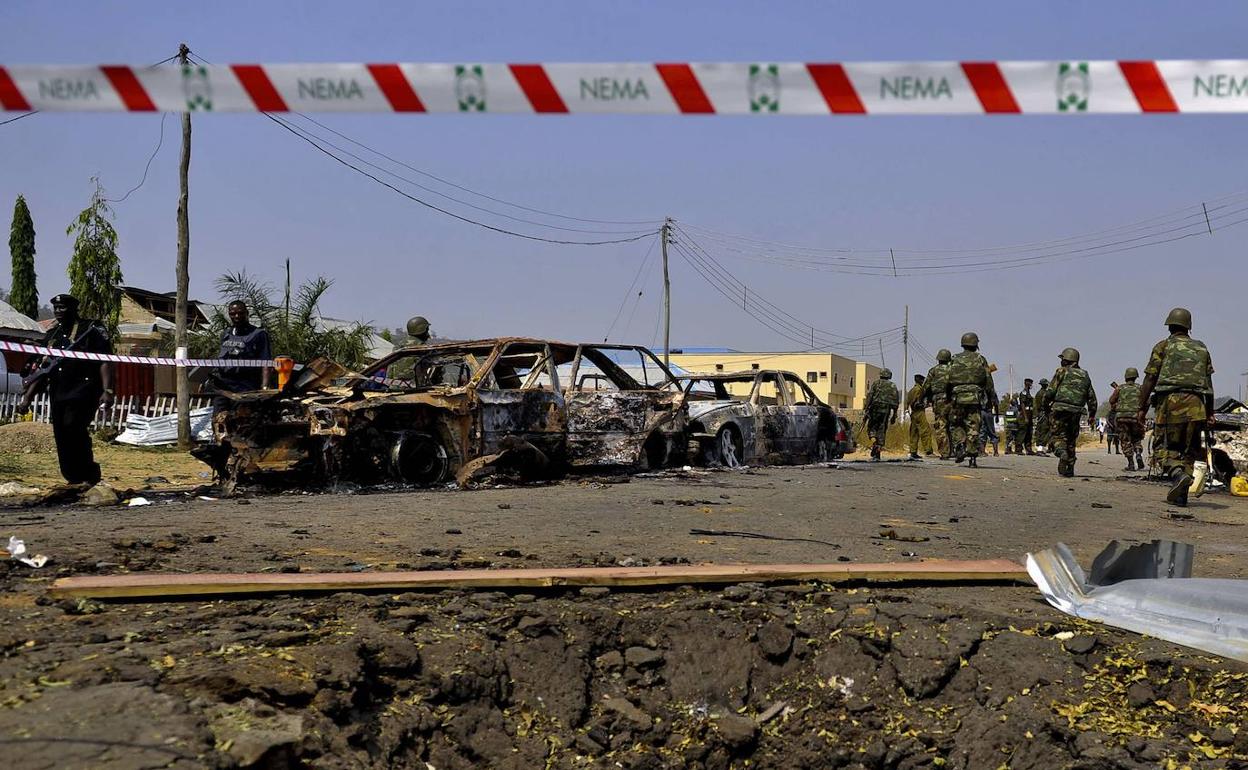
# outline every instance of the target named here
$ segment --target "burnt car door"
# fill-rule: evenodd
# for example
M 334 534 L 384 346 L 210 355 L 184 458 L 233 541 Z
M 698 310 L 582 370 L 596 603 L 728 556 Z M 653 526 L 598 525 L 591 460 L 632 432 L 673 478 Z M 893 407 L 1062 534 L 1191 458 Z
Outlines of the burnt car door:
M 774 463 L 783 462 L 792 445 L 792 418 L 784 390 L 783 382 L 776 372 L 763 372 L 756 376 L 751 401 L 755 408 L 755 438 L 757 453 L 764 463 Z
M 484 455 L 499 452 L 502 440 L 509 436 L 521 438 L 538 448 L 550 459 L 562 459 L 565 448 L 566 403 L 560 388 L 555 360 L 557 352 L 548 344 L 536 342 L 511 342 L 502 349 L 489 369 L 481 371 L 476 378 L 476 393 L 480 406 L 480 437 L 479 454 Z M 571 348 L 562 351 L 566 357 L 571 357 Z
M 816 457 L 818 453 L 817 444 L 820 414 L 819 408 L 822 404 L 805 383 L 793 372 L 784 372 L 785 392 L 792 421 L 791 445 L 789 451 L 808 459 Z
M 662 467 L 678 445 L 684 445 L 683 392 L 671 382 L 670 374 L 649 351 L 629 346 L 580 345 L 574 360 L 566 366 L 567 428 L 568 462 L 574 466 L 631 466 L 640 463 L 648 467 Z

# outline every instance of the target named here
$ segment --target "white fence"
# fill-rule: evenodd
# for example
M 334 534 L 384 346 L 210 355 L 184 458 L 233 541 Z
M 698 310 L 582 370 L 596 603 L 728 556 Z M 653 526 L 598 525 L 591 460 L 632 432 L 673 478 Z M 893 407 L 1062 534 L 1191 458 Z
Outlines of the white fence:
M 106 429 L 121 430 L 126 427 L 127 420 L 131 414 L 153 417 L 162 417 L 176 412 L 176 398 L 172 396 L 151 396 L 142 398 L 131 396 L 116 399 L 111 409 L 98 411 L 92 425 L 93 430 Z M 23 418 L 16 412 L 21 399 L 21 394 L 15 393 L 0 394 L 0 423 L 14 422 Z M 50 407 L 48 396 L 45 392 L 36 397 L 32 403 L 31 418 L 34 422 L 50 423 Z M 211 396 L 192 396 L 190 402 L 191 411 L 211 407 Z

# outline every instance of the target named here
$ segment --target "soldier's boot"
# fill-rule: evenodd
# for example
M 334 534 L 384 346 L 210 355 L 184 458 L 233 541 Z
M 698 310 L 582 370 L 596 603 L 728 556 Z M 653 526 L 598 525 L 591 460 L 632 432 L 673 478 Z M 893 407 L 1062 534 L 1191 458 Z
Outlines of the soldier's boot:
M 968 458 L 968 468 L 978 468 L 977 460 L 977 456 L 972 456 Z
M 921 459 L 921 458 L 920 454 L 916 451 L 912 451 L 909 455 L 910 459 L 917 460 Z
M 1142 471 L 1146 469 L 1142 455 L 1142 452 L 1137 450 L 1136 457 L 1137 470 Z
M 994 441 L 993 446 L 993 456 L 999 456 L 999 443 Z
M 1011 445 L 1007 443 L 1006 447 L 1005 448 L 1005 455 L 1009 455 L 1013 453 Z
M 1136 469 L 1134 462 L 1134 458 L 1129 452 L 1127 455 L 1127 464 L 1125 470 L 1129 472 L 1131 471 L 1135 471 Z
M 960 464 L 966 459 L 966 449 L 964 443 L 959 443 L 955 449 L 954 459 L 955 463 Z
M 1171 477 L 1175 480 L 1166 497 L 1167 502 L 1178 507 L 1186 507 L 1188 503 L 1189 488 L 1194 478 L 1181 468 L 1177 468 L 1172 471 Z

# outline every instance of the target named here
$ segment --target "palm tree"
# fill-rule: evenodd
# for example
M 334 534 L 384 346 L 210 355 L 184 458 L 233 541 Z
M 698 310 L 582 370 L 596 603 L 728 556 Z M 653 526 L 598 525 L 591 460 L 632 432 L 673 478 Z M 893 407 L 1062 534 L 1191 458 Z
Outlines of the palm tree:
M 374 332 L 368 324 L 355 322 L 339 327 L 328 327 L 323 323 L 318 303 L 332 285 L 332 281 L 322 276 L 305 283 L 292 294 L 288 284 L 280 302 L 275 302 L 273 287 L 242 270 L 235 273 L 228 273 L 217 279 L 216 285 L 223 301 L 210 313 L 208 327 L 191 335 L 189 348 L 193 357 L 212 358 L 217 354 L 221 337 L 231 324 L 226 313 L 227 305 L 236 300 L 246 303 L 254 323 L 268 330 L 273 354 L 288 356 L 301 363 L 323 356 L 351 369 L 361 368 L 366 362 Z

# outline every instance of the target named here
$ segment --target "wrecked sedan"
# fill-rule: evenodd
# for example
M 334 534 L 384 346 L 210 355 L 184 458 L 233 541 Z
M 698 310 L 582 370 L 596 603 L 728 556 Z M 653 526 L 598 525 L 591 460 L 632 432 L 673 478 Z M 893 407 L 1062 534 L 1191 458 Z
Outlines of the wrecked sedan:
M 702 464 L 733 466 L 747 464 L 789 464 L 829 461 L 843 456 L 853 448 L 846 422 L 818 398 L 795 373 L 776 370 L 752 370 L 733 373 L 693 375 L 681 378 L 689 415 L 690 450 Z
M 231 408 L 213 418 L 216 444 L 203 454 L 226 484 L 274 476 L 312 484 L 346 480 L 362 483 L 437 484 L 463 473 L 508 465 L 521 476 L 548 477 L 572 468 L 657 468 L 685 459 L 685 398 L 666 368 L 648 350 L 635 346 L 575 344 L 520 338 L 503 338 L 403 348 L 356 374 L 322 359 L 309 363 L 283 391 L 230 394 Z

